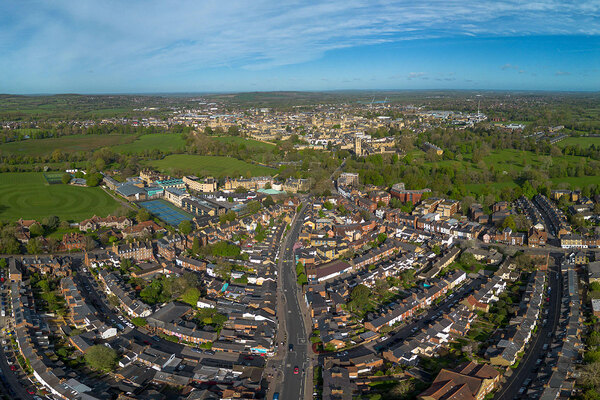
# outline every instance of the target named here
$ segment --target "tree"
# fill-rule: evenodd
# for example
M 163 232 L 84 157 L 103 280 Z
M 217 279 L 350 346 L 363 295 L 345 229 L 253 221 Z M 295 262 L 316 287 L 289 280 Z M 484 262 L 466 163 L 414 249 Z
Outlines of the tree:
M 48 230 L 53 231 L 59 227 L 60 221 L 59 217 L 54 215 L 52 215 L 47 217 L 43 219 L 43 224 Z
M 502 228 L 505 229 L 505 228 L 509 228 L 513 231 L 516 231 L 516 224 L 512 215 L 510 215 L 506 217 L 502 224 Z
M 192 226 L 191 221 L 187 220 L 183 220 L 179 225 L 179 229 L 182 234 L 187 235 L 192 232 Z
M 409 397 L 416 388 L 414 382 L 410 379 L 408 380 L 404 380 L 400 382 L 391 389 L 390 394 L 394 399 L 404 399 Z
M 102 174 L 98 173 L 88 173 L 86 179 L 86 185 L 89 187 L 94 187 L 99 185 L 103 178 Z
M 262 202 L 264 207 L 269 207 L 274 205 L 275 203 L 273 199 L 269 194 Z
M 370 289 L 366 286 L 362 284 L 359 284 L 352 290 L 351 295 L 351 300 L 359 304 L 365 304 L 369 299 L 371 293 Z
M 34 238 L 27 243 L 26 247 L 29 254 L 37 254 L 42 252 L 43 248 L 39 238 Z
M 136 220 L 139 222 L 147 221 L 151 219 L 151 216 L 149 212 L 144 208 L 140 208 L 136 215 Z
M 194 255 L 197 255 L 200 251 L 200 241 L 198 237 L 194 237 L 191 250 Z
M 85 353 L 84 358 L 89 367 L 93 369 L 98 371 L 109 372 L 115 368 L 117 360 L 117 354 L 115 350 L 106 346 L 102 345 L 95 345 L 88 348 Z
M 192 287 L 193 288 L 188 288 L 184 293 L 181 298 L 182 301 L 191 305 L 194 307 L 196 307 L 201 294 L 200 292 L 201 291 L 196 288 Z
M 44 234 L 44 230 L 41 224 L 37 223 L 35 223 L 31 225 L 29 230 L 32 237 L 38 236 L 42 236 Z
M 72 177 L 69 173 L 64 173 L 61 179 L 63 184 L 67 184 L 71 181 Z

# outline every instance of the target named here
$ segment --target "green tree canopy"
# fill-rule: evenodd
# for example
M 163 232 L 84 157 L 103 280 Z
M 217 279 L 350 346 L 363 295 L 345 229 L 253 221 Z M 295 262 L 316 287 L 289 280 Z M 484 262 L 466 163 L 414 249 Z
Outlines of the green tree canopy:
M 71 181 L 72 177 L 71 174 L 67 173 L 64 173 L 61 179 L 63 184 L 67 184 Z
M 110 372 L 115 368 L 117 360 L 117 354 L 115 350 L 106 346 L 102 345 L 94 345 L 87 349 L 85 353 L 84 358 L 89 367 L 95 370 L 106 372 Z
M 179 225 L 179 229 L 182 234 L 187 235 L 192 232 L 192 226 L 191 221 L 187 220 L 183 220 Z

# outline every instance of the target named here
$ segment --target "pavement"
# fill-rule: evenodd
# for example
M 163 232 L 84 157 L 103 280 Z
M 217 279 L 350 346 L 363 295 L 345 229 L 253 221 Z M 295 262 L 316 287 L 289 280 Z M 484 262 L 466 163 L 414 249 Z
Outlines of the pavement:
M 544 326 L 540 320 L 538 332 L 529 342 L 517 368 L 513 370 L 512 374 L 495 394 L 494 399 L 503 399 L 520 398 L 519 391 L 527 377 L 533 379 L 537 374 L 536 361 L 540 358 L 544 358 L 547 351 L 543 349 L 543 344 L 550 344 L 551 340 L 547 335 L 554 332 L 559 321 L 560 308 L 560 304 L 562 293 L 562 288 L 560 272 L 560 259 L 551 258 L 554 262 L 549 267 L 548 287 L 553 288 L 549 294 L 550 300 L 548 307 L 549 312 L 547 317 L 542 316 L 541 319 L 547 318 L 547 322 Z M 562 254 L 553 254 L 554 257 L 558 257 Z

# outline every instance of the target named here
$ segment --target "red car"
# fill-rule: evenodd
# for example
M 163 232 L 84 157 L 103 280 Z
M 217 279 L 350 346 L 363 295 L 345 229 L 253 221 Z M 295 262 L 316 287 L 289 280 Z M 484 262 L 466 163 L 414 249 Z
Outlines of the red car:
M 11 371 L 16 371 L 17 369 L 18 368 L 14 365 L 11 365 L 10 368 Z
M 297 365 L 295 368 L 294 366 L 294 374 L 299 374 L 299 369 Z

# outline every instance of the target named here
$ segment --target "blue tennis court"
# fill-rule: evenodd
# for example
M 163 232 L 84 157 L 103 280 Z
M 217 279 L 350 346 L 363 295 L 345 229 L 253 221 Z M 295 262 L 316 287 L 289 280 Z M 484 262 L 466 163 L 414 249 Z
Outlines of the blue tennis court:
M 155 215 L 167 223 L 173 226 L 178 226 L 182 221 L 186 220 L 190 220 L 193 218 L 191 214 L 179 209 L 173 205 L 164 200 L 152 200 L 144 202 L 137 203 L 147 209 L 150 213 Z

